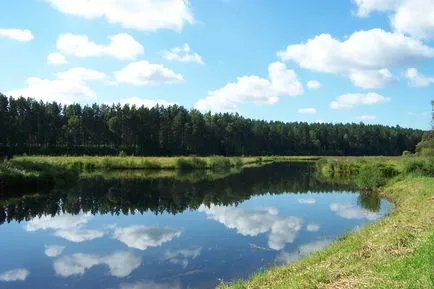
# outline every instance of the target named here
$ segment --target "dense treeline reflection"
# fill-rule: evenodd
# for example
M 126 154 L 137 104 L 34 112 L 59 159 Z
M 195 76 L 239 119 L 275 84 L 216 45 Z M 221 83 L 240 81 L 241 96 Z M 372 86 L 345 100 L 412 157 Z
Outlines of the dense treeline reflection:
M 111 155 L 118 154 L 122 151 L 128 154 L 153 156 L 160 155 L 303 155 L 400 155 L 404 150 L 413 151 L 421 138 L 424 131 L 378 125 L 350 124 L 327 124 L 299 122 L 289 123 L 274 121 L 252 120 L 239 115 L 226 113 L 222 114 L 202 113 L 195 109 L 189 110 L 176 105 L 165 107 L 157 106 L 152 108 L 129 106 L 97 104 L 82 106 L 78 104 L 63 106 L 55 102 L 49 103 L 39 102 L 33 99 L 17 98 L 8 98 L 0 93 L 0 155 L 27 154 L 38 154 L 61 155 L 66 154 Z
M 47 193 L 18 198 L 11 198 L 0 202 L 0 222 L 20 221 L 27 220 L 43 215 L 55 215 L 59 213 L 66 213 L 77 214 L 81 212 L 96 214 L 121 214 L 142 213 L 151 211 L 157 214 L 165 212 L 174 214 L 182 212 L 188 209 L 197 209 L 201 205 L 236 205 L 255 195 L 272 194 L 279 194 L 287 192 L 299 193 L 314 192 L 328 192 L 340 190 L 353 190 L 352 185 L 332 184 L 314 177 L 312 165 L 301 164 L 276 164 L 258 168 L 249 168 L 236 175 L 231 175 L 218 180 L 203 180 L 195 182 L 170 179 L 166 178 L 156 179 L 130 179 L 116 180 L 99 177 L 95 178 L 82 178 L 76 187 L 67 191 Z M 380 202 L 377 196 L 360 194 L 359 201 L 362 206 L 373 211 L 378 211 Z

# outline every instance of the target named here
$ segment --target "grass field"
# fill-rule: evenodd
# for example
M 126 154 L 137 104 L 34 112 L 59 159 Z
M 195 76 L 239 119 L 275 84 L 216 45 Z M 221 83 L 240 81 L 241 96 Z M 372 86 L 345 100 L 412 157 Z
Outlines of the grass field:
M 379 188 L 382 196 L 392 201 L 396 206 L 388 217 L 377 222 L 363 227 L 360 231 L 351 233 L 341 237 L 327 248 L 295 263 L 280 267 L 276 267 L 253 275 L 249 280 L 241 281 L 230 284 L 221 284 L 220 289 L 294 288 L 434 288 L 434 195 L 433 160 L 420 158 L 385 158 L 369 157 L 367 158 L 326 158 L 318 162 L 319 171 L 329 176 L 334 173 L 337 178 L 345 175 L 350 178 L 358 179 L 360 174 L 369 169 L 373 169 L 372 175 L 377 174 L 376 168 L 380 170 L 390 167 L 398 172 L 395 176 L 385 176 L 385 184 Z
M 139 169 L 141 170 L 146 169 L 164 170 L 183 169 L 187 170 L 192 169 L 215 169 L 235 167 L 241 167 L 258 164 L 278 161 L 295 160 L 315 160 L 319 157 L 285 157 L 275 156 L 253 157 L 223 157 L 219 156 L 203 157 L 115 157 L 85 156 L 75 157 L 63 156 L 59 157 L 43 156 L 16 156 L 12 161 L 18 163 L 28 162 L 33 163 L 39 163 L 60 166 L 66 168 L 76 168 L 82 171 L 90 170 L 121 170 L 126 169 L 130 170 Z

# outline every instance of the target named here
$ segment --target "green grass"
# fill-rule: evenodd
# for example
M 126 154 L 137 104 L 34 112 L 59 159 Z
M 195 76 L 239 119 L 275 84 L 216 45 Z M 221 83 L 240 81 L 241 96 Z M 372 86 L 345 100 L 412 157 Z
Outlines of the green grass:
M 315 160 L 319 157 L 282 157 L 278 156 L 256 157 L 222 157 L 218 156 L 204 157 L 123 157 L 119 156 L 115 157 L 85 156 L 78 157 L 66 156 L 57 157 L 49 156 L 18 156 L 13 158 L 13 161 L 17 163 L 23 162 L 27 162 L 54 165 L 66 168 L 73 168 L 81 171 L 104 170 L 133 170 L 137 169 L 141 170 L 146 169 L 171 170 L 178 169 L 182 170 L 203 169 L 214 169 L 218 170 L 224 168 L 236 168 L 278 161 L 299 160 Z
M 295 263 L 284 266 L 271 268 L 255 274 L 248 280 L 235 282 L 231 284 L 222 284 L 220 288 L 250 289 L 269 288 L 403 288 L 434 288 L 434 178 L 429 176 L 432 172 L 431 165 L 432 159 L 423 159 L 369 157 L 365 158 L 325 158 L 319 162 L 318 167 L 320 173 L 337 177 L 345 176 L 349 178 L 356 179 L 370 168 L 379 171 L 386 170 L 379 183 L 384 185 L 380 190 L 380 194 L 393 202 L 396 206 L 389 216 L 375 223 L 364 226 L 360 231 L 347 234 L 322 251 L 313 254 Z M 408 164 L 416 160 L 418 165 Z M 420 167 L 429 169 L 420 170 Z

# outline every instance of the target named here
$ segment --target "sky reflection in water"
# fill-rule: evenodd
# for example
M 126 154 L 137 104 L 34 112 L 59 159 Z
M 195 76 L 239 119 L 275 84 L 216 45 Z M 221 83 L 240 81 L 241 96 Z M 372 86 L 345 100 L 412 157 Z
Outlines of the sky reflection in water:
M 352 193 L 349 186 L 327 184 L 313 177 L 309 166 L 298 164 L 280 165 L 245 170 L 237 175 L 231 175 L 218 180 L 201 180 L 193 181 L 162 179 L 145 180 L 141 179 L 117 180 L 99 178 L 82 180 L 79 185 L 67 192 L 52 192 L 35 197 L 1 201 L 6 223 L 0 226 L 0 287 L 15 288 L 57 288 L 67 286 L 71 288 L 138 288 L 142 289 L 187 288 L 212 288 L 222 279 L 227 281 L 247 277 L 259 269 L 275 264 L 289 263 L 327 246 L 340 234 L 381 218 L 390 210 L 391 204 L 374 196 Z

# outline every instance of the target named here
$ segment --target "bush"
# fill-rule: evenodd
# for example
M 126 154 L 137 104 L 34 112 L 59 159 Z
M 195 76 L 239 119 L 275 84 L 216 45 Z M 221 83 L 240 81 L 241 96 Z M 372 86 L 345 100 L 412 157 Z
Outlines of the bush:
M 120 157 L 125 157 L 128 155 L 122 150 L 121 150 L 118 155 Z
M 427 176 L 434 176 L 434 159 L 415 159 L 413 160 L 409 160 L 405 162 L 403 171 L 407 174 L 413 174 Z
M 207 165 L 207 163 L 203 160 L 199 158 L 195 157 L 187 159 L 185 158 L 181 158 L 176 161 L 176 168 L 180 170 L 185 170 L 202 169 L 206 169 Z
M 234 167 L 239 168 L 241 168 L 243 166 L 243 162 L 240 158 L 236 157 L 238 158 L 235 158 L 233 162 L 234 166 Z
M 410 153 L 412 152 L 410 152 L 406 150 L 404 152 L 403 150 L 402 156 L 405 157 L 413 155 Z
M 232 166 L 230 161 L 228 158 L 220 157 L 212 157 L 210 161 L 210 167 L 214 170 L 218 170 L 216 171 L 223 170 L 229 170 Z
M 358 174 L 356 178 L 356 183 L 360 188 L 370 190 L 374 190 L 380 187 L 385 185 L 389 179 L 395 176 L 399 173 L 396 169 L 391 166 L 382 164 L 367 164 L 360 167 Z

